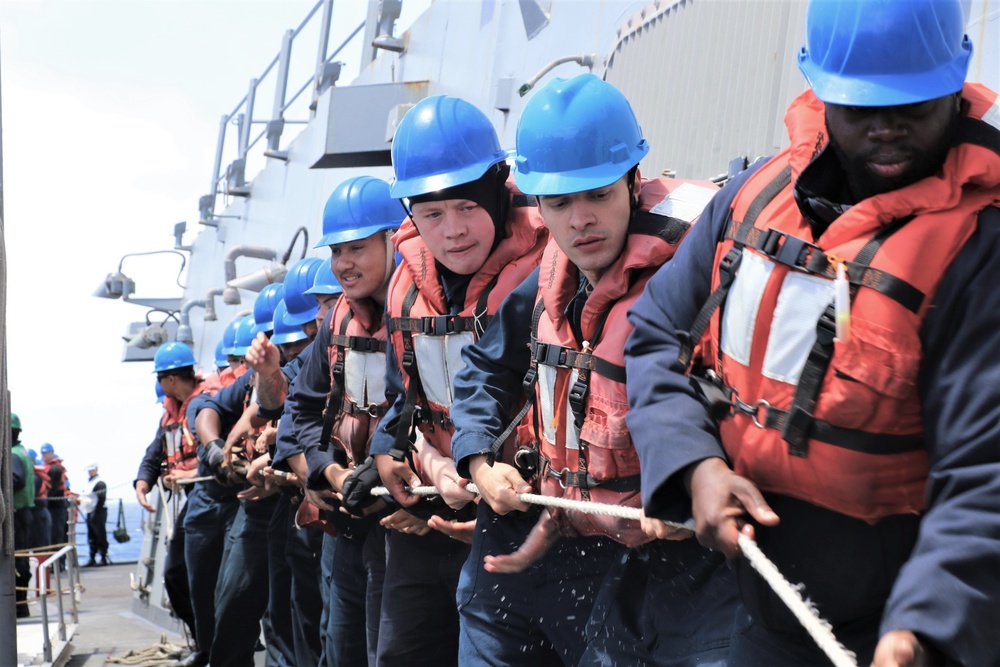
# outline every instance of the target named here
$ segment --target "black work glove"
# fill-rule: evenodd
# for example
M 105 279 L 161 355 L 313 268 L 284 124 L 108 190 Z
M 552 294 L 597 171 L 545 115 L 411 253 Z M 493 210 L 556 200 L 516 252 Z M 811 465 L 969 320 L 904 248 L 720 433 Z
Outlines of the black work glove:
M 203 445 L 204 452 L 201 460 L 206 464 L 210 472 L 220 484 L 228 486 L 230 482 L 228 478 L 227 471 L 223 466 L 224 462 L 223 448 L 225 444 L 224 439 L 218 438 Z
M 377 502 L 380 498 L 371 494 L 371 490 L 382 483 L 373 457 L 368 457 L 362 464 L 356 467 L 344 481 L 342 487 L 342 505 L 351 514 L 359 517 L 364 516 L 364 509 Z

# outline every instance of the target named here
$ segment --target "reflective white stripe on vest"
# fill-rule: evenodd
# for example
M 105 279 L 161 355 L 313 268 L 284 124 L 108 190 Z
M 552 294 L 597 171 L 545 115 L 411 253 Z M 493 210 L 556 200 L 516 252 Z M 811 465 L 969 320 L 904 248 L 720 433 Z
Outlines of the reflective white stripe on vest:
M 816 325 L 826 307 L 833 301 L 833 280 L 791 271 L 786 277 L 778 297 L 772 322 L 762 372 L 765 377 L 786 383 L 797 384 L 809 353 L 816 339 Z
M 982 120 L 997 129 L 1000 129 L 1000 99 L 992 104 L 988 110 L 982 115 Z
M 809 353 L 816 338 L 816 325 L 823 312 L 833 299 L 833 281 L 822 277 L 791 271 L 784 277 L 767 333 L 768 339 L 761 372 L 765 377 L 789 384 L 797 384 Z M 740 269 L 726 300 L 721 337 L 722 352 L 742 365 L 748 366 L 763 293 L 775 267 L 768 259 L 744 249 Z
M 365 409 L 372 405 L 378 405 L 385 402 L 385 379 L 386 357 L 385 353 L 377 352 L 360 352 L 348 349 L 345 354 L 344 363 L 344 395 L 352 402 Z
M 465 365 L 460 352 L 467 346 L 475 342 L 475 337 L 471 331 L 440 336 L 417 334 L 413 336 L 413 343 L 420 380 L 428 401 L 449 408 L 453 400 L 452 379 Z
M 749 366 L 752 339 L 762 295 L 774 267 L 772 263 L 762 257 L 744 249 L 742 253 L 742 259 L 736 279 L 731 287 L 725 302 L 721 336 L 721 351 L 743 366 Z
M 171 459 L 176 455 L 180 454 L 182 450 L 182 432 L 180 423 L 176 423 L 167 426 L 163 432 L 167 454 L 167 458 Z
M 716 194 L 716 190 L 689 183 L 683 183 L 670 193 L 658 204 L 650 209 L 651 213 L 674 218 L 687 222 L 692 222 L 700 215 L 710 199 Z
M 539 389 L 544 437 L 550 443 L 555 444 L 558 430 L 555 414 L 555 384 L 560 370 L 555 367 L 539 364 L 537 368 L 538 372 L 537 381 Z M 579 432 L 575 424 L 574 414 L 568 400 L 567 394 L 567 403 L 565 411 L 566 449 L 579 450 Z M 570 377 L 569 387 L 573 386 L 578 378 L 578 371 L 574 369 Z

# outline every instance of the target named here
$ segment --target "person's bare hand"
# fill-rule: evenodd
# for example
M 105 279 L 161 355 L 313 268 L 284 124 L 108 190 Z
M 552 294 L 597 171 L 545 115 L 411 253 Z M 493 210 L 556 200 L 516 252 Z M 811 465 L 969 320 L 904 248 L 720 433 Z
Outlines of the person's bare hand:
M 690 538 L 694 535 L 693 531 L 669 525 L 664 521 L 659 519 L 647 517 L 643 509 L 640 519 L 640 526 L 644 533 L 648 536 L 655 539 L 674 540 L 682 540 Z
M 257 436 L 254 445 L 255 452 L 259 455 L 266 453 L 270 445 L 276 444 L 277 428 L 269 425 Z
M 450 521 L 440 516 L 434 515 L 427 522 L 429 527 L 466 544 L 471 544 L 476 526 L 476 520 L 474 519 L 466 522 Z
M 270 463 L 270 456 L 261 456 L 256 458 L 252 461 L 247 469 L 247 482 L 256 487 L 265 487 L 264 469 L 268 467 Z
M 488 555 L 484 557 L 484 568 L 487 572 L 496 573 L 516 573 L 521 572 L 543 557 L 550 548 L 559 538 L 557 526 L 547 510 L 543 510 L 536 524 L 529 533 L 523 544 L 510 554 Z
M 388 455 L 375 455 L 374 457 L 380 478 L 391 494 L 401 506 L 406 507 L 412 506 L 419 501 L 420 497 L 412 494 L 406 489 L 421 486 L 420 477 L 413 471 L 405 461 L 397 461 Z
M 237 498 L 242 500 L 257 501 L 271 496 L 279 492 L 276 487 L 266 487 L 250 486 L 238 493 Z
M 469 470 L 473 481 L 482 497 L 498 515 L 504 515 L 513 510 L 524 511 L 528 510 L 528 505 L 517 498 L 519 493 L 530 493 L 532 488 L 521 476 L 517 469 L 510 465 L 499 462 L 495 462 L 493 466 L 488 465 L 485 455 L 477 455 L 470 460 Z
M 165 487 L 171 490 L 175 490 L 179 486 L 177 482 L 182 479 L 193 478 L 197 476 L 197 469 L 192 469 L 188 470 L 177 468 L 175 468 L 162 477 L 163 482 Z
M 401 509 L 386 517 L 380 521 L 381 525 L 388 529 L 396 530 L 408 534 L 412 534 L 422 536 L 428 533 L 431 529 L 425 521 Z
M 458 474 L 453 459 L 444 455 L 433 446 L 422 438 L 418 438 L 415 444 L 416 454 L 421 468 L 437 489 L 439 494 L 448 506 L 453 509 L 460 509 L 475 499 L 475 495 L 465 489 L 469 482 Z
M 277 346 L 271 342 L 263 332 L 259 332 L 253 342 L 245 357 L 246 364 L 251 367 L 260 375 L 266 375 L 280 371 L 280 352 Z
M 709 458 L 694 464 L 689 471 L 689 487 L 692 500 L 692 510 L 695 522 L 695 532 L 700 543 L 710 549 L 721 550 L 729 559 L 741 555 L 737 542 L 740 532 L 754 540 L 753 526 L 745 523 L 743 517 L 748 514 L 764 526 L 776 526 L 781 520 L 768 505 L 757 487 L 749 480 L 734 473 L 721 458 Z
M 147 500 L 147 496 L 151 489 L 148 483 L 143 480 L 138 480 L 135 485 L 135 492 L 137 500 L 141 506 L 149 512 L 154 513 L 156 512 L 156 508 Z
M 913 632 L 902 630 L 887 632 L 878 642 L 872 663 L 872 667 L 929 667 L 933 662 L 926 648 Z
M 315 506 L 320 509 L 331 511 L 335 511 L 335 507 L 329 504 L 328 500 L 335 498 L 334 492 L 328 490 L 320 491 L 313 489 L 305 488 L 304 492 L 306 500 Z

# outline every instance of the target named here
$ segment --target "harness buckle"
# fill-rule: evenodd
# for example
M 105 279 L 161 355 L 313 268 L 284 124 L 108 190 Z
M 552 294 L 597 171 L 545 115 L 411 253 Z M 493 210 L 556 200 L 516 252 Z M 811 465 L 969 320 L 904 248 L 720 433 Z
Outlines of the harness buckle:
M 454 317 L 449 315 L 443 315 L 439 316 L 429 316 L 422 318 L 422 329 L 425 334 L 432 335 L 443 335 L 456 332 Z
M 773 406 L 765 399 L 760 399 L 751 404 L 741 401 L 737 389 L 731 389 L 732 395 L 733 407 L 740 412 L 751 417 L 753 424 L 759 428 L 766 428 L 767 411 Z M 760 414 L 763 409 L 763 415 Z
M 558 471 L 551 467 L 550 466 L 546 472 L 546 476 L 555 479 L 560 485 L 563 490 L 567 489 L 566 479 L 571 471 L 566 467 Z
M 528 479 L 535 475 L 538 471 L 539 455 L 538 451 L 534 448 L 522 446 L 514 453 L 513 462 L 516 467 L 524 478 Z

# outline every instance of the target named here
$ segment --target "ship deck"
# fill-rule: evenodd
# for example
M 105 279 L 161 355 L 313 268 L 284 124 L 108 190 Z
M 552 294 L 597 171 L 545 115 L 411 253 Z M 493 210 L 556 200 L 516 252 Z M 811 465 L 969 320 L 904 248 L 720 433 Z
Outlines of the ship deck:
M 78 607 L 79 624 L 73 625 L 67 608 L 67 642 L 59 642 L 57 625 L 52 619 L 57 613 L 54 601 L 50 600 L 50 636 L 53 642 L 53 662 L 45 663 L 43 655 L 43 636 L 39 605 L 35 603 L 30 604 L 31 616 L 17 621 L 18 665 L 53 665 L 59 667 L 101 667 L 111 655 L 122 657 L 129 649 L 143 649 L 158 643 L 164 633 L 171 644 L 183 646 L 185 642 L 183 636 L 165 630 L 133 612 L 133 595 L 128 578 L 135 564 L 117 564 L 106 567 L 87 568 L 81 569 L 81 579 L 84 587 Z

